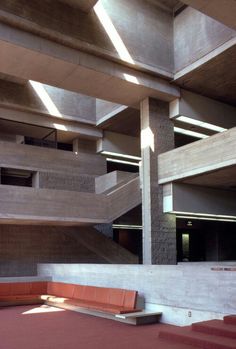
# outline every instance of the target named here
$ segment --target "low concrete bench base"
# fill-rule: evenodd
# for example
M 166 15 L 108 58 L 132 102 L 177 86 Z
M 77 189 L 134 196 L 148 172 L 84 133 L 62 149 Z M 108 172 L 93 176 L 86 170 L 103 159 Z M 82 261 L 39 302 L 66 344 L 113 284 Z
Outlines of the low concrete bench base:
M 44 303 L 50 306 L 51 306 L 63 309 L 70 310 L 85 314 L 117 321 L 128 324 L 135 325 L 150 324 L 159 322 L 159 319 L 162 314 L 161 312 L 154 312 L 142 311 L 134 313 L 124 314 L 111 314 L 100 311 L 93 310 L 68 304 L 62 303 L 56 303 L 51 301 L 47 301 Z
M 124 322 L 130 324 L 137 325 L 150 324 L 159 322 L 160 317 L 162 314 L 161 312 L 157 312 L 147 311 L 144 310 L 139 312 L 127 314 L 116 314 L 115 316 L 116 320 Z

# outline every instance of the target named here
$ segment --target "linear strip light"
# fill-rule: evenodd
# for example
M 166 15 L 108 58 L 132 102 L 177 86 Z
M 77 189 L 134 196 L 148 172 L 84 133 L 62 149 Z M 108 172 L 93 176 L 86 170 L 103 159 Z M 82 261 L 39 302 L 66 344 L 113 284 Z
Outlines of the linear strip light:
M 174 128 L 174 132 L 190 136 L 197 138 L 203 139 L 206 138 L 210 137 L 208 135 L 193 131 L 184 129 L 183 128 L 175 127 Z
M 139 167 L 140 166 L 139 163 L 131 162 L 123 160 L 110 158 L 105 159 L 109 162 L 119 163 L 124 164 L 131 165 Z
M 141 157 L 125 154 L 118 153 L 106 151 L 102 151 L 101 154 L 106 155 L 112 156 L 120 158 L 130 159 L 135 160 L 141 161 Z
M 176 118 L 176 120 L 193 125 L 199 126 L 199 127 L 207 129 L 218 132 L 223 132 L 227 130 L 227 129 L 224 128 L 213 124 L 204 122 L 194 119 L 184 116 L 180 116 Z
M 113 224 L 112 227 L 114 229 L 122 229 L 137 230 L 141 230 L 144 228 L 140 225 L 133 225 L 117 224 Z
M 189 213 L 178 211 L 172 211 L 171 213 L 176 215 L 178 219 L 179 218 L 190 219 L 207 220 L 218 221 L 222 221 L 235 222 L 236 220 L 236 216 L 224 215 L 217 215 L 202 213 Z

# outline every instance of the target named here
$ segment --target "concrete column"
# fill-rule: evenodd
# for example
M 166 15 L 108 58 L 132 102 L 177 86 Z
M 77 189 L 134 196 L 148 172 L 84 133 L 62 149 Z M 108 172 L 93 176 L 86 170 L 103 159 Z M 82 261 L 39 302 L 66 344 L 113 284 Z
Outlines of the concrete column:
M 174 215 L 166 214 L 163 213 L 163 189 L 162 185 L 158 185 L 158 177 L 157 158 L 159 154 L 165 152 L 174 148 L 174 134 L 173 125 L 169 118 L 169 108 L 168 103 L 150 98 L 147 98 L 141 102 L 141 149 L 142 163 L 141 172 L 142 194 L 142 207 L 143 229 L 143 264 L 176 264 L 176 220 Z

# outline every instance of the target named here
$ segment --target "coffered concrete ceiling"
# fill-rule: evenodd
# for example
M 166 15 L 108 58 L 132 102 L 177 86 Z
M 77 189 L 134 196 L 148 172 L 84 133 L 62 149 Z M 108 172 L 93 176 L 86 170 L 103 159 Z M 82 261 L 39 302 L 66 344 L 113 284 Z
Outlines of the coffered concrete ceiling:
M 221 169 L 220 170 L 194 177 L 184 180 L 183 182 L 188 184 L 192 184 L 210 187 L 229 189 L 233 189 L 236 190 L 236 166 L 232 166 L 232 167 Z
M 186 73 L 178 77 L 173 81 L 180 86 L 191 91 L 210 97 L 232 105 L 236 106 L 236 71 L 234 67 L 236 66 L 236 44 L 231 47 L 208 61 Z
M 145 0 L 153 3 L 154 3 L 171 12 L 172 12 L 177 8 L 183 5 L 181 1 L 177 0 Z
M 212 0 L 208 1 L 204 0 L 182 0 L 184 3 L 211 17 L 234 29 L 236 29 L 236 1 L 234 0 Z
M 103 124 L 102 129 L 110 131 L 120 133 L 136 137 L 140 137 L 140 111 L 136 109 L 131 108 L 127 108 L 121 112 L 114 118 L 112 118 L 105 123 Z

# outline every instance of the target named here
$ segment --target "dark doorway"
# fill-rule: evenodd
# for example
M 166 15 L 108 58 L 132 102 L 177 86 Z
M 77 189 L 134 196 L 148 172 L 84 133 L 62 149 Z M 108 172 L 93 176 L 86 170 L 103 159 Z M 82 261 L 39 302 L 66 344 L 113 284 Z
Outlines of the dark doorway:
M 236 222 L 217 221 L 190 219 L 177 219 L 177 262 L 212 261 L 236 261 Z
M 113 232 L 113 238 L 115 242 L 116 242 L 129 251 L 134 254 L 138 256 L 139 260 L 139 263 L 142 264 L 142 230 L 130 229 L 114 229 Z

